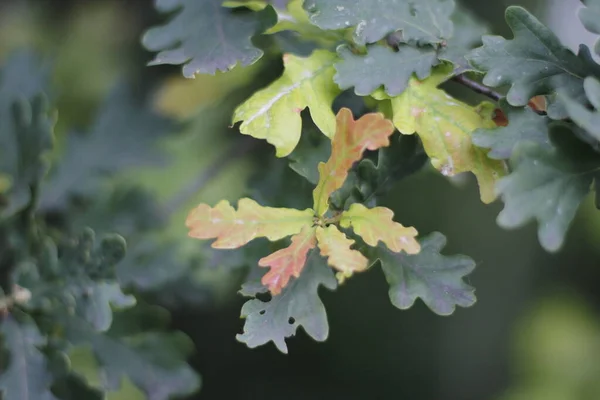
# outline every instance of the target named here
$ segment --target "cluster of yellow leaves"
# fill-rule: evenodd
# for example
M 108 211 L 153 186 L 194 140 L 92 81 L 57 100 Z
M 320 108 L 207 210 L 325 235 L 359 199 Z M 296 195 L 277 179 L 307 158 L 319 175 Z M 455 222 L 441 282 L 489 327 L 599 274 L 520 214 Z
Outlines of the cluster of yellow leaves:
M 214 208 L 202 203 L 191 211 L 186 222 L 191 237 L 202 239 L 216 239 L 211 246 L 215 248 L 228 249 L 240 247 L 255 238 L 264 237 L 273 242 L 291 235 L 291 245 L 259 260 L 259 266 L 271 268 L 261 281 L 275 295 L 281 292 L 292 277 L 299 277 L 310 251 L 318 247 L 322 256 L 327 258 L 329 265 L 338 271 L 337 278 L 341 281 L 355 273 L 368 269 L 368 259 L 357 250 L 351 248 L 356 243 L 336 227 L 351 228 L 370 246 L 376 246 L 380 240 L 392 251 L 413 254 L 420 252 L 420 246 L 416 240 L 417 230 L 411 227 L 407 228 L 394 221 L 392 211 L 384 207 L 367 208 L 359 204 L 352 205 L 350 209 L 337 215 L 328 216 L 330 195 L 342 186 L 352 165 L 361 158 L 365 150 L 372 150 L 389 145 L 389 137 L 394 131 L 394 125 L 378 113 L 367 114 L 355 121 L 350 110 L 342 108 L 337 115 L 332 143 L 332 151 L 328 161 L 319 165 L 320 179 L 313 193 L 314 209 L 300 210 L 282 208 L 262 207 L 254 201 L 246 198 L 239 200 L 237 211 L 226 201 L 221 201 Z

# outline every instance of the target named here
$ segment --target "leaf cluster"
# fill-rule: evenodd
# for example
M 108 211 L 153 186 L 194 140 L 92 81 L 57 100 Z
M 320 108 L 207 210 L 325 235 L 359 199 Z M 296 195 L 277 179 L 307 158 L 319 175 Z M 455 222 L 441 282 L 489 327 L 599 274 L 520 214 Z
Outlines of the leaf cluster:
M 157 276 L 157 271 L 130 268 L 136 263 L 128 259 L 125 237 L 111 231 L 116 228 L 131 239 L 132 251 L 142 242 L 136 235 L 144 236 L 162 224 L 147 224 L 146 220 L 157 220 L 154 200 L 141 189 L 131 185 L 112 187 L 107 179 L 128 166 L 153 164 L 162 157 L 156 146 L 157 139 L 170 131 L 172 122 L 152 111 L 125 85 L 119 86 L 106 100 L 89 132 L 68 134 L 62 150 L 56 144 L 54 128 L 57 117 L 50 80 L 50 68 L 31 51 L 13 53 L 0 69 L 0 174 L 3 184 L 0 195 L 0 396 L 4 399 L 101 399 L 120 389 L 125 381 L 129 381 L 148 398 L 165 399 L 194 392 L 198 388 L 199 378 L 185 361 L 192 349 L 189 339 L 180 333 L 167 330 L 169 318 L 156 318 L 167 311 L 148 305 L 141 289 L 151 289 L 137 284 L 140 276 Z M 73 354 L 86 348 L 97 366 L 93 376 L 86 376 Z M 154 277 L 154 287 L 159 287 L 167 279 Z

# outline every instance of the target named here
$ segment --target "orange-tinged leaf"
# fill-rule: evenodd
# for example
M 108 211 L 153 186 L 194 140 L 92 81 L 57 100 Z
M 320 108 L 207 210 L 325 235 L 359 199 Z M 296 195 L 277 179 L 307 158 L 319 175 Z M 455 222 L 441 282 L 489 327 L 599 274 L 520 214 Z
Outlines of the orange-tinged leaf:
M 320 178 L 318 183 L 313 192 L 314 208 L 317 215 L 323 215 L 328 209 L 330 195 L 342 186 L 348 175 L 348 171 L 356 161 L 360 160 L 365 150 L 373 150 L 389 145 L 389 137 L 394 131 L 394 127 L 391 121 L 385 119 L 382 113 L 371 113 L 363 115 L 360 119 L 355 121 L 350 110 L 343 107 L 336 116 L 336 131 L 332 141 L 332 151 L 330 157 L 326 163 L 320 163 L 318 167 Z
M 375 247 L 381 240 L 392 252 L 399 252 L 403 250 L 409 254 L 417 254 L 420 250 L 420 246 L 417 240 L 415 239 L 418 233 L 416 229 L 412 227 L 405 227 L 399 223 L 393 221 L 393 213 L 390 209 L 383 207 L 376 207 L 370 209 L 359 203 L 354 203 L 348 210 L 343 212 L 341 216 L 340 225 L 345 228 L 352 227 L 355 233 L 359 235 L 369 245 Z
M 263 207 L 253 200 L 248 198 L 241 198 L 238 203 L 238 211 L 231 206 L 229 202 L 224 200 L 220 202 L 213 208 L 206 204 L 200 204 L 188 214 L 186 225 L 189 229 L 188 235 L 193 238 L 204 239 L 218 239 L 212 243 L 212 248 L 231 249 L 240 247 L 258 237 L 265 237 L 271 241 L 279 240 L 287 236 L 296 234 L 301 231 L 304 226 L 312 226 L 314 214 L 311 209 L 301 210 L 281 208 Z
M 272 295 L 277 295 L 288 283 L 292 276 L 298 278 L 305 264 L 307 257 L 309 251 L 315 247 L 316 243 L 315 228 L 307 226 L 298 234 L 292 236 L 290 246 L 277 251 L 266 257 L 259 260 L 258 264 L 262 267 L 271 267 L 270 271 L 265 274 L 261 281 L 264 285 L 268 287 Z
M 316 231 L 316 236 L 321 255 L 328 258 L 328 264 L 339 271 L 337 276 L 340 283 L 346 278 L 350 277 L 355 272 L 359 272 L 365 270 L 368 265 L 368 259 L 360 252 L 350 248 L 356 242 L 349 238 L 334 225 L 330 225 L 326 228 L 318 227 Z

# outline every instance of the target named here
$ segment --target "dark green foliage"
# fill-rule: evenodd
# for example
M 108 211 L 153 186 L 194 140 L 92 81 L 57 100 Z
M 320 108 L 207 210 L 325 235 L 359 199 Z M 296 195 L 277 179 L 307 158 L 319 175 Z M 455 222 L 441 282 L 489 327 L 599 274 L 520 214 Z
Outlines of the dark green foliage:
M 177 14 L 166 25 L 148 30 L 144 37 L 143 42 L 147 49 L 159 52 L 150 64 L 184 64 L 183 71 L 184 76 L 191 77 L 198 73 L 213 74 L 217 71 L 227 71 L 237 64 L 246 65 L 252 64 L 262 56 L 263 52 L 254 46 L 250 40 L 253 36 L 261 33 L 276 23 L 276 13 L 271 6 L 260 12 L 256 12 L 232 10 L 221 6 L 223 0 L 156 0 L 156 7 L 163 12 L 172 12 L 177 10 Z
M 440 315 L 449 315 L 453 313 L 456 306 L 467 307 L 472 306 L 475 302 L 474 289 L 463 282 L 463 278 L 474 270 L 475 262 L 468 257 L 460 255 L 454 256 L 445 256 L 440 253 L 446 244 L 446 237 L 437 231 L 419 240 L 422 247 L 420 254 L 412 255 L 393 253 L 383 246 L 379 247 L 375 253 L 380 262 L 387 281 L 390 286 L 389 294 L 391 302 L 400 309 L 407 309 L 411 307 L 417 298 L 421 298 L 430 309 Z
M 510 230 L 536 220 L 540 245 L 550 253 L 561 249 L 578 209 L 593 189 L 600 209 L 600 68 L 584 44 L 576 55 L 534 16 L 521 7 L 509 6 L 504 17 L 515 37 L 488 36 L 487 24 L 454 0 L 319 0 L 289 1 L 155 0 L 155 7 L 166 23 L 148 28 L 140 41 L 155 56 L 149 65 L 182 65 L 183 77 L 204 79 L 187 92 L 180 76 L 161 81 L 167 67 L 119 81 L 103 101 L 90 125 L 69 133 L 73 120 L 64 119 L 55 139 L 54 125 L 64 110 L 55 109 L 60 92 L 53 89 L 52 69 L 32 52 L 22 51 L 0 59 L 0 321 L 0 399 L 5 400 L 67 400 L 111 398 L 132 387 L 148 400 L 163 400 L 191 396 L 202 382 L 187 360 L 194 350 L 191 339 L 171 327 L 170 312 L 204 311 L 219 314 L 214 305 L 229 304 L 237 286 L 245 300 L 237 340 L 251 349 L 272 342 L 279 351 L 288 353 L 288 340 L 301 328 L 315 341 L 326 341 L 330 329 L 321 286 L 333 292 L 346 282 L 332 268 L 342 271 L 353 257 L 332 261 L 345 235 L 354 241 L 342 253 L 363 252 L 365 263 L 351 279 L 359 279 L 362 272 L 380 264 L 388 285 L 390 302 L 401 311 L 409 308 L 420 298 L 433 313 L 446 316 L 477 301 L 467 278 L 475 270 L 475 261 L 464 255 L 442 255 L 447 237 L 437 232 L 415 238 L 417 233 L 385 237 L 385 229 L 411 230 L 396 223 L 407 216 L 382 209 L 387 194 L 395 187 L 410 188 L 406 179 L 420 173 L 431 159 L 443 175 L 481 169 L 493 201 L 494 187 L 503 206 L 496 222 Z M 376 217 L 354 215 L 352 225 L 329 246 L 309 248 L 307 260 L 280 293 L 272 296 L 261 280 L 268 270 L 258 265 L 261 258 L 287 246 L 287 241 L 254 240 L 245 248 L 216 249 L 184 237 L 184 213 L 200 201 L 215 204 L 223 197 L 233 204 L 244 195 L 267 207 L 306 209 L 313 206 L 312 191 L 323 177 L 319 168 L 332 154 L 332 139 L 344 168 L 333 168 L 328 176 L 346 179 L 332 190 L 322 215 L 305 216 L 310 238 L 340 220 L 353 203 L 379 208 Z M 600 34 L 600 0 L 582 0 L 581 22 L 591 33 Z M 262 223 L 251 212 L 239 219 L 221 211 L 223 215 L 209 214 L 197 223 L 218 230 L 222 224 Z M 255 139 L 283 143 L 288 129 L 295 145 L 300 128 L 298 114 L 302 115 L 301 136 L 288 159 L 274 157 L 272 148 Z M 236 126 L 228 126 L 235 107 L 266 86 L 240 120 L 248 127 L 243 138 Z M 498 103 L 475 105 L 452 85 L 457 82 Z M 146 173 L 176 165 L 159 184 L 149 185 Z M 336 131 L 334 115 L 342 108 L 350 109 L 353 120 Z M 368 128 L 349 129 L 363 115 L 378 112 Z M 531 108 L 532 97 L 543 96 L 548 107 Z M 165 85 L 156 89 L 138 87 L 155 78 Z M 302 58 L 319 51 L 308 72 Z M 302 265 L 284 258 L 274 269 Z M 386 137 L 370 138 L 370 129 L 387 130 Z M 360 229 L 377 242 L 368 244 L 357 236 Z M 415 250 L 394 241 L 413 240 Z M 453 115 L 433 114 L 445 106 Z M 247 234 L 250 240 L 262 234 L 258 229 Z M 220 75 L 235 68 L 230 81 Z M 211 323 L 198 322 L 210 335 Z M 594 50 L 600 56 L 600 40 Z

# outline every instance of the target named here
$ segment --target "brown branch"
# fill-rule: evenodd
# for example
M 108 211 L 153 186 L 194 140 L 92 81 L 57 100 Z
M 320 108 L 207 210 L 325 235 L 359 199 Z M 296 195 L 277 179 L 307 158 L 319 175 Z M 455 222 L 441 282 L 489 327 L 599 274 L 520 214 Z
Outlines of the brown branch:
M 497 102 L 504 97 L 502 94 L 486 86 L 481 83 L 469 78 L 464 74 L 453 76 L 452 80 L 470 89 L 475 92 L 483 95 Z M 534 102 L 530 101 L 528 105 L 535 112 L 539 115 L 547 115 L 546 111 L 539 108 Z

